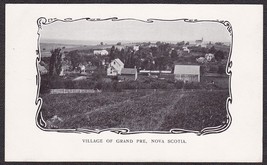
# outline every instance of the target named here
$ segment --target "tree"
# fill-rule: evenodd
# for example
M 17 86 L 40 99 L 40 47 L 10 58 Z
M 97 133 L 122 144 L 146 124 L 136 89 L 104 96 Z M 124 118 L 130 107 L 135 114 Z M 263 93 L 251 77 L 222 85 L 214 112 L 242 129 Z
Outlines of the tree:
M 215 47 L 213 45 L 209 50 L 209 51 L 207 52 L 212 53 L 214 54 L 216 51 Z
M 221 42 L 215 42 L 215 45 L 223 45 L 223 43 Z
M 172 50 L 171 53 L 171 58 L 174 59 L 177 57 L 177 51 L 176 50 Z
M 125 50 L 123 48 L 120 52 L 119 57 L 121 61 L 125 62 Z
M 62 57 L 61 59 L 62 55 L 61 50 L 60 48 L 58 48 L 51 50 L 50 64 L 49 67 L 49 74 L 50 76 L 59 75 L 61 71 L 62 65 Z
M 115 51 L 114 53 L 115 49 L 115 48 L 114 44 L 111 48 L 109 55 L 110 59 L 109 57 L 109 62 L 110 62 L 115 59 Z
M 215 59 L 218 61 L 222 61 L 220 60 L 224 59 L 224 52 L 220 50 L 219 50 L 217 51 L 216 51 L 215 55 L 214 53 Z
M 161 57 L 156 58 L 155 61 L 155 65 L 156 69 L 160 70 L 158 71 L 164 70 L 168 62 L 168 57 L 161 56 Z
M 121 42 L 119 42 L 115 45 L 121 45 Z
M 168 48 L 171 46 L 167 43 L 163 43 L 158 46 L 160 52 L 163 53 L 168 51 Z
M 156 44 L 158 46 L 162 43 L 159 41 L 157 41 Z
M 72 69 L 73 71 L 76 67 L 80 66 L 79 65 L 82 61 L 82 57 L 79 55 L 78 50 L 72 50 L 74 51 L 70 51 L 66 56 L 67 59 L 71 61 Z
M 177 46 L 181 46 L 185 45 L 185 41 L 180 41 L 182 42 L 177 42 Z

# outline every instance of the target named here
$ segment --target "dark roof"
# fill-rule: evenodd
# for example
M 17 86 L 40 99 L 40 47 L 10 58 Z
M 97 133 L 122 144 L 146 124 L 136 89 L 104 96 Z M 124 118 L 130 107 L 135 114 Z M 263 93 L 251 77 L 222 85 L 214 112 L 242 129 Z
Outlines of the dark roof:
M 127 75 L 132 74 L 133 75 L 137 73 L 137 69 L 135 68 L 122 68 L 121 73 L 121 75 L 125 74 L 129 74 Z

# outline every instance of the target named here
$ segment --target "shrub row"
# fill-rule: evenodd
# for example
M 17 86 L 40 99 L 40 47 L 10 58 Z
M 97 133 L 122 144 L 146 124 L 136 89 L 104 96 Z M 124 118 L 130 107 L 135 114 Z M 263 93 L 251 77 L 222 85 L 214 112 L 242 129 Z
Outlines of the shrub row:
M 148 81 L 129 81 L 119 82 L 116 80 L 114 80 L 110 82 L 106 82 L 101 80 L 97 80 L 87 79 L 78 81 L 74 81 L 67 79 L 68 80 L 62 79 L 55 79 L 51 81 L 49 81 L 46 79 L 42 79 L 41 86 L 41 93 L 44 93 L 49 91 L 49 89 L 99 89 L 107 91 L 120 91 L 126 89 L 199 89 L 203 88 L 207 89 L 207 85 L 196 82 L 189 82 L 185 83 L 182 81 L 175 81 L 177 82 L 169 81 L 158 80 Z

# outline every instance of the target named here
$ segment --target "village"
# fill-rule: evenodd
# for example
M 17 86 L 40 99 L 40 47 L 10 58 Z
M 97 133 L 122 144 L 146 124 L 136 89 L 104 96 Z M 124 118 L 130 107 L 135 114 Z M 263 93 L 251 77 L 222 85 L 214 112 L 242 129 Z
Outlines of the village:
M 57 89 L 75 89 L 106 90 L 120 91 L 123 89 L 163 89 L 182 88 L 197 89 L 201 88 L 216 89 L 227 89 L 229 85 L 228 82 L 228 77 L 226 73 L 226 67 L 229 51 L 229 45 L 218 42 L 216 43 L 206 42 L 202 39 L 191 42 L 187 42 L 183 41 L 175 43 L 159 42 L 153 43 L 149 42 L 129 43 L 123 44 L 120 42 L 114 45 L 108 45 L 101 42 L 99 45 L 92 47 L 86 45 L 68 48 L 64 47 L 48 50 L 52 56 L 42 57 L 39 68 L 42 79 L 41 88 L 41 92 L 58 91 Z M 46 47 L 41 50 L 46 50 Z
M 183 41 L 175 42 L 130 42 L 128 43 L 118 42 L 114 44 L 109 44 L 102 42 L 96 45 L 84 45 L 42 44 L 40 45 L 42 57 L 38 67 L 41 77 L 40 96 L 43 100 L 41 111 L 43 119 L 46 124 L 45 128 L 50 129 L 72 129 L 80 128 L 92 130 L 98 130 L 112 128 L 128 128 L 132 131 L 167 131 L 173 128 L 179 128 L 195 130 L 200 130 L 206 127 L 222 125 L 227 122 L 226 107 L 225 101 L 229 95 L 229 76 L 226 72 L 226 68 L 230 49 L 229 43 L 215 42 L 206 41 L 202 38 L 197 40 L 189 42 Z

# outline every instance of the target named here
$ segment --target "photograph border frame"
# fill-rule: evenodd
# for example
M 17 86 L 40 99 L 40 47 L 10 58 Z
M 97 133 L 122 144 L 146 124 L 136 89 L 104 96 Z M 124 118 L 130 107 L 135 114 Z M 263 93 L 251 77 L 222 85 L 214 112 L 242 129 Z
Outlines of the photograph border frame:
M 122 18 L 120 19 L 116 17 L 104 18 L 105 19 L 96 18 L 92 18 L 88 17 L 75 19 L 69 18 L 61 19 L 55 18 L 51 18 L 39 17 L 37 20 L 38 31 L 37 32 L 38 38 L 37 42 L 36 59 L 36 67 L 37 73 L 36 78 L 37 92 L 35 101 L 35 105 L 38 106 L 35 119 L 36 126 L 40 129 L 44 131 L 68 133 L 94 133 L 98 134 L 106 131 L 113 132 L 119 134 L 125 135 L 145 133 L 162 134 L 173 134 L 190 133 L 194 133 L 198 135 L 198 136 L 203 135 L 219 133 L 223 132 L 229 128 L 232 122 L 232 117 L 230 113 L 229 104 L 232 104 L 233 99 L 232 96 L 231 82 L 232 74 L 231 68 L 233 64 L 231 60 L 233 45 L 233 30 L 232 26 L 229 21 L 223 20 L 208 20 L 188 19 L 184 18 L 180 19 L 162 19 L 150 18 L 146 20 L 137 19 L 133 18 Z M 49 129 L 45 128 L 46 124 L 42 116 L 41 108 L 43 101 L 40 95 L 40 89 L 41 79 L 40 72 L 38 66 L 41 60 L 41 56 L 40 41 L 42 26 L 51 24 L 55 22 L 65 22 L 88 21 L 123 21 L 126 20 L 140 21 L 146 23 L 152 23 L 155 21 L 183 21 L 188 23 L 211 22 L 220 23 L 226 28 L 229 33 L 231 38 L 230 43 L 230 48 L 226 68 L 226 73 L 229 77 L 229 95 L 226 101 L 226 110 L 227 114 L 226 118 L 226 122 L 218 126 L 212 127 L 206 127 L 199 131 L 175 128 L 168 131 L 132 131 L 128 128 L 112 128 L 97 130 L 99 129 L 93 130 L 79 128 L 73 129 Z

